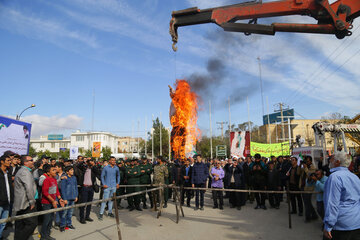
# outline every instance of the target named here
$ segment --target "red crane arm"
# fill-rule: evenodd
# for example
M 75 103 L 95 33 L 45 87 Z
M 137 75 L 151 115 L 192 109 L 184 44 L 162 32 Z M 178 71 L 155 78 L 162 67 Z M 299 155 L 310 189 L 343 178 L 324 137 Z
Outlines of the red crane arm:
M 351 35 L 352 21 L 360 15 L 360 0 L 339 0 L 331 4 L 326 0 L 281 0 L 283 1 L 268 2 L 264 3 L 255 1 L 220 7 L 201 10 L 196 7 L 172 12 L 172 18 L 170 22 L 170 33 L 172 37 L 174 51 L 176 51 L 175 45 L 178 39 L 177 31 L 178 27 L 208 23 L 215 23 L 221 27 L 226 31 L 243 32 L 247 35 L 253 33 L 273 35 L 278 31 L 285 32 L 296 32 L 311 33 L 334 34 L 340 39 Z M 285 16 L 287 15 L 308 15 L 319 21 L 317 24 L 285 23 L 273 23 L 270 25 L 263 25 L 257 24 L 257 18 Z M 248 24 L 240 23 L 236 23 L 237 20 L 252 19 Z

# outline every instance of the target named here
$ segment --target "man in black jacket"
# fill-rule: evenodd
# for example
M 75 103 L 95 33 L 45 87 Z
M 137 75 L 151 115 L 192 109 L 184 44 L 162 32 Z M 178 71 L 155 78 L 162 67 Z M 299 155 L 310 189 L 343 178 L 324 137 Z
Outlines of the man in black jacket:
M 277 159 L 277 163 L 275 168 L 276 168 L 279 173 L 281 186 L 280 190 L 284 190 L 287 186 L 287 178 L 286 174 L 291 167 L 291 163 L 289 162 L 288 157 L 279 156 Z M 279 197 L 280 202 L 284 201 L 283 200 L 283 193 L 282 195 L 280 192 Z
M 186 159 L 183 166 L 181 167 L 181 171 L 182 187 L 191 187 L 191 183 L 192 169 L 194 167 L 190 166 L 190 160 L 188 159 Z M 191 193 L 192 190 L 190 189 L 185 189 L 181 188 L 181 202 L 182 206 L 184 203 L 184 198 L 186 193 L 187 203 L 187 207 L 190 207 Z
M 229 188 L 232 189 L 244 189 L 245 187 L 245 178 L 242 167 L 239 165 L 237 160 L 234 160 L 232 166 L 229 167 L 229 172 L 227 176 L 228 177 L 227 181 L 229 184 Z M 241 206 L 243 202 L 242 195 L 240 192 L 229 192 L 229 201 L 231 209 L 236 207 L 239 210 L 241 210 Z
M 260 154 L 256 154 L 254 155 L 255 161 L 249 165 L 251 172 L 250 172 L 252 176 L 254 190 L 266 190 L 267 169 L 266 165 L 265 164 L 261 159 L 261 155 Z M 265 210 L 266 210 L 265 201 L 266 194 L 264 193 L 255 193 L 255 199 L 256 197 L 257 206 L 254 208 L 257 209 L 261 208 Z
M 269 172 L 268 170 L 267 181 L 267 190 L 272 191 L 279 191 L 281 188 L 280 177 L 279 173 L 275 167 L 275 163 L 272 161 L 271 160 L 268 164 Z M 273 193 L 269 193 L 269 200 L 270 206 L 276 209 L 280 209 L 279 208 L 280 203 L 279 194 Z
M 9 217 L 10 204 L 14 202 L 13 201 L 14 192 L 11 175 L 11 174 L 7 172 L 11 162 L 10 157 L 4 155 L 0 157 L 0 169 L 1 167 L 0 174 L 0 219 L 4 219 Z M 2 233 L 4 229 L 6 224 L 2 223 L 1 225 L 0 223 L 0 239 L 2 239 Z
M 86 163 L 82 162 L 78 162 L 78 164 L 74 167 L 78 170 L 74 171 L 77 175 L 76 176 L 78 180 L 78 185 L 80 185 L 79 196 L 79 203 L 91 202 L 93 199 L 94 191 L 96 187 L 96 178 L 100 179 L 100 174 L 97 167 L 95 165 L 94 159 L 89 158 Z M 91 205 L 86 205 L 86 214 L 84 214 L 85 207 L 80 207 L 80 223 L 86 224 L 86 221 L 92 222 L 94 220 L 90 218 Z

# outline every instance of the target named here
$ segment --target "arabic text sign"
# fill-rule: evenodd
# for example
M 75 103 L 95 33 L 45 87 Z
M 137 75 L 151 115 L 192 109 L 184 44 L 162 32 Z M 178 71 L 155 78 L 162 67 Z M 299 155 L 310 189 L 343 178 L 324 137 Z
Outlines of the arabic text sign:
M 30 141 L 31 129 L 31 124 L 6 117 L 0 116 L 0 156 L 7 151 L 11 151 L 20 155 L 28 154 L 29 145 Z

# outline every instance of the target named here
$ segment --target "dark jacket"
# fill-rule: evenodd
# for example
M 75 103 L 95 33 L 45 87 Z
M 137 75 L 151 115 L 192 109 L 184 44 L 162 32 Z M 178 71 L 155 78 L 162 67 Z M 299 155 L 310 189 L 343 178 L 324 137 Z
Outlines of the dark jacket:
M 281 186 L 280 177 L 280 175 L 278 171 L 274 168 L 271 172 L 269 169 L 267 176 L 267 186 L 269 190 L 278 190 L 278 187 Z
M 184 180 L 181 176 L 181 167 L 179 163 L 176 163 L 172 166 L 171 173 L 172 171 L 171 175 L 172 177 L 171 182 L 172 184 L 175 180 L 175 184 L 179 185 L 182 184 L 183 180 Z
M 15 167 L 11 166 L 10 167 L 8 171 L 12 177 L 15 177 L 16 174 L 21 167 L 21 166 L 16 165 Z
M 237 188 L 241 188 L 245 187 L 245 176 L 243 170 L 243 168 L 239 165 L 238 164 L 233 171 L 234 167 L 233 165 L 228 168 L 228 174 L 226 175 L 226 179 L 224 179 L 224 182 L 226 182 L 227 186 L 230 186 L 231 182 L 232 175 L 234 174 L 235 187 Z
M 192 181 L 191 182 L 192 177 L 192 173 L 193 167 L 189 165 L 190 168 L 188 172 L 188 175 L 190 177 L 188 182 L 185 181 L 184 176 L 187 176 L 186 173 L 186 167 L 185 165 L 181 167 L 181 175 L 182 183 L 185 185 L 190 185 Z
M 251 163 L 250 166 L 249 166 L 251 170 L 250 173 L 252 177 L 253 181 L 254 188 L 256 186 L 266 186 L 267 174 L 267 168 L 265 164 L 261 161 L 256 162 Z M 256 166 L 259 166 L 260 168 L 261 169 L 257 170 Z
M 228 162 L 227 165 L 226 163 L 223 169 L 225 174 L 224 181 L 224 186 L 226 189 L 229 185 L 229 183 L 227 179 L 229 178 L 230 171 L 229 173 L 230 168 L 232 165 L 231 166 Z
M 192 174 L 191 183 L 194 184 L 202 184 L 206 183 L 206 181 L 208 177 L 209 174 L 207 166 L 203 163 L 195 163 L 192 170 Z
M 251 185 L 250 171 L 249 164 L 246 162 L 245 162 L 240 166 L 242 166 L 244 174 L 245 182 L 245 184 L 249 185 L 250 187 Z
M 301 171 L 301 167 L 297 166 L 296 166 L 294 171 L 292 171 L 293 168 L 292 167 L 288 170 L 290 175 L 288 176 L 287 177 L 288 182 L 289 180 L 289 185 L 294 187 L 299 188 L 300 183 Z M 293 173 L 294 175 L 295 183 L 291 183 L 290 180 L 292 176 Z
M 4 174 L 2 170 L 0 170 L 0 206 L 3 206 L 9 204 L 7 191 L 6 186 L 5 178 Z M 12 182 L 12 175 L 8 173 L 7 175 L 9 187 L 10 189 L 10 202 L 13 203 L 14 197 L 14 190 Z
M 77 181 L 78 185 L 82 187 L 83 186 L 84 178 L 85 173 L 88 167 L 88 165 L 86 164 L 78 164 L 74 166 L 74 172 L 77 179 Z M 100 180 L 101 180 L 101 176 L 100 178 L 101 173 L 97 167 L 96 166 L 92 166 L 94 167 L 91 167 L 91 178 L 93 186 L 94 186 L 96 182 L 96 178 L 98 178 Z
M 291 165 L 288 160 L 283 160 L 283 162 L 282 163 L 278 162 L 276 166 L 277 171 L 278 169 L 279 175 L 281 180 L 286 180 L 287 178 L 286 174 L 291 167 Z

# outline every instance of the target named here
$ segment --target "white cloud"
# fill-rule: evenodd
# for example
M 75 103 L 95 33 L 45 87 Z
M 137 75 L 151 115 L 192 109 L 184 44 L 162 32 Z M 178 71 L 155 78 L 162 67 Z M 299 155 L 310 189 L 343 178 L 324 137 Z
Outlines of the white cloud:
M 219 0 L 215 2 L 216 1 L 210 0 L 187 0 L 188 4 L 192 7 L 197 7 L 201 9 L 208 8 L 210 8 L 232 4 L 230 3 L 235 1 L 227 0 Z
M 94 48 L 100 47 L 99 46 L 94 36 L 81 32 L 69 29 L 63 24 L 54 20 L 47 19 L 36 17 L 32 14 L 23 12 L 22 11 L 8 8 L 0 4 L 1 9 L 0 20 L 0 28 L 6 29 L 9 31 L 24 35 L 30 38 L 38 39 L 50 42 L 61 47 L 65 47 L 63 41 L 68 39 L 72 40 L 81 44 L 85 44 L 89 47 Z
M 42 135 L 45 135 L 53 133 L 61 133 L 68 132 L 76 130 L 81 125 L 83 118 L 76 115 L 70 115 L 63 117 L 57 115 L 48 117 L 49 116 L 43 116 L 35 114 L 36 115 L 29 115 L 21 118 L 21 120 L 27 122 L 32 123 L 32 129 L 31 136 L 36 138 Z
M 169 45 L 168 47 L 165 40 L 165 34 L 158 30 L 158 34 L 154 34 L 154 29 L 159 27 L 155 24 L 150 23 L 144 19 L 147 24 L 136 25 L 140 22 L 133 23 L 135 22 L 128 21 L 130 16 L 131 16 L 130 20 L 134 20 L 133 19 L 132 15 L 125 14 L 126 19 L 119 19 L 113 16 L 105 14 L 101 15 L 97 15 L 85 14 L 70 10 L 61 6 L 57 5 L 53 5 L 59 10 L 64 13 L 69 17 L 88 28 L 92 28 L 97 30 L 103 32 L 113 33 L 118 35 L 128 37 L 149 46 L 164 49 L 169 49 Z M 99 9 L 99 6 L 95 5 L 92 7 Z M 117 10 L 115 13 L 121 14 Z M 111 11 L 115 11 L 112 7 Z M 88 5 L 86 9 L 90 8 Z M 166 37 L 171 38 L 167 36 L 167 34 Z

